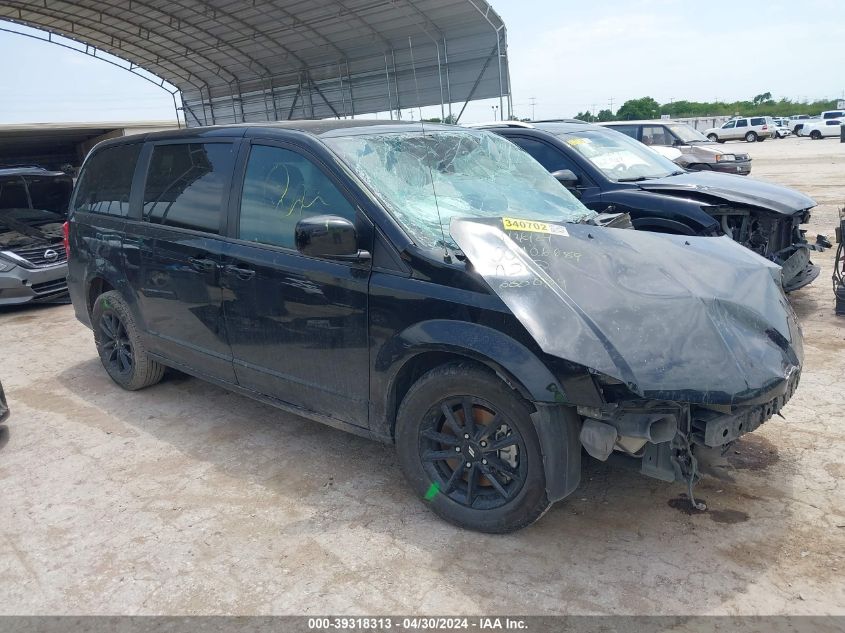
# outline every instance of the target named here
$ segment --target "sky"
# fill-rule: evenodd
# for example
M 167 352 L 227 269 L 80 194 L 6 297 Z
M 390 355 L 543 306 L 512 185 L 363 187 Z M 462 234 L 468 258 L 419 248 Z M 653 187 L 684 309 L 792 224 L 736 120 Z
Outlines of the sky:
M 771 91 L 772 96 L 803 100 L 845 98 L 845 4 L 840 0 L 805 0 L 801 2 L 712 0 L 706 4 L 680 0 L 605 0 L 601 2 L 571 2 L 563 0 L 490 0 L 507 25 L 514 112 L 520 118 L 533 116 L 537 118 L 570 117 L 583 110 L 616 109 L 627 99 L 650 96 L 662 103 L 673 100 L 734 101 Z M 163 120 L 175 118 L 172 97 L 156 85 L 104 62 L 55 45 L 0 31 L 0 59 L 6 60 L 0 75 L 0 123 L 95 121 Z M 493 100 L 471 103 L 461 121 L 467 123 L 491 120 Z M 440 116 L 439 106 L 414 113 L 414 118 Z M 0 21 L 0 28 L 22 28 Z

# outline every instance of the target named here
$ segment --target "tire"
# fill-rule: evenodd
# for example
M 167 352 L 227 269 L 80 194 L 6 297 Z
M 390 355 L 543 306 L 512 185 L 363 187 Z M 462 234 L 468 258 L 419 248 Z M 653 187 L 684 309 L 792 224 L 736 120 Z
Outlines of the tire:
M 766 137 L 759 137 L 755 140 L 757 140 L 757 142 L 762 142 L 766 140 Z
M 442 518 L 460 527 L 488 533 L 508 533 L 524 527 L 539 519 L 551 505 L 546 494 L 542 454 L 528 404 L 488 369 L 470 362 L 457 362 L 441 366 L 426 373 L 412 386 L 403 400 L 397 416 L 396 433 L 397 454 L 403 473 L 416 493 L 428 501 L 433 511 Z M 493 418 L 501 420 L 496 429 L 489 429 Z M 467 407 L 471 412 L 469 429 L 465 423 Z
M 812 130 L 809 136 L 813 140 L 820 140 L 822 137 L 821 131 L 817 130 Z
M 716 134 L 712 133 L 707 136 L 707 138 L 712 142 L 721 142 Z
M 130 310 L 121 295 L 115 291 L 110 291 L 97 296 L 92 311 L 92 322 L 95 342 L 100 359 L 106 371 L 113 381 L 127 390 L 134 391 L 158 383 L 164 375 L 165 367 L 149 357 L 139 335 L 138 329 Z
M 750 131 L 745 135 L 744 139 L 745 137 L 746 142 L 753 142 L 757 141 L 758 137 L 758 136 L 755 132 L 751 131 Z

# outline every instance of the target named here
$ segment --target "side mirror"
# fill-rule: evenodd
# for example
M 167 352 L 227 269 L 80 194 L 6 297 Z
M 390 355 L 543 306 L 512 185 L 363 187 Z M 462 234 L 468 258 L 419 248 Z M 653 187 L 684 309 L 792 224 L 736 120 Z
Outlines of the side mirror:
M 676 138 L 673 142 L 673 146 L 677 147 L 685 145 L 685 143 L 683 140 Z
M 552 176 L 555 178 L 568 189 L 575 188 L 580 180 L 570 169 L 563 169 L 552 172 Z
M 358 249 L 357 233 L 354 224 L 345 218 L 329 215 L 320 215 L 304 218 L 298 221 L 295 228 L 295 243 L 298 250 L 303 254 L 309 256 L 350 261 L 360 261 L 370 259 L 370 253 Z

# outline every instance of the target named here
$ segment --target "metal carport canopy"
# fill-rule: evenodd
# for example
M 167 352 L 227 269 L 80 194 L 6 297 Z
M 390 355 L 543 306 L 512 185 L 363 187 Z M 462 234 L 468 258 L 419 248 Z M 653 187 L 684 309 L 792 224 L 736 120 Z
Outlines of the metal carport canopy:
M 69 38 L 93 47 L 88 52 L 105 51 L 157 76 L 180 90 L 187 124 L 192 126 L 238 122 L 335 117 L 440 105 L 443 116 L 452 114 L 451 104 L 498 96 L 502 114 L 511 114 L 505 25 L 485 0 L 270 0 L 266 1 L 188 0 L 0 0 L 0 18 Z

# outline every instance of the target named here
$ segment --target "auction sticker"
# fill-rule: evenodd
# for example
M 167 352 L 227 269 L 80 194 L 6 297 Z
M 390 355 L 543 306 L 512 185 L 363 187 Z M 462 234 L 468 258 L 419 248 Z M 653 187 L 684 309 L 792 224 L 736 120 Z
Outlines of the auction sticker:
M 540 221 L 514 218 L 502 217 L 504 230 L 513 231 L 523 231 L 550 234 L 568 237 L 569 235 L 565 227 Z

